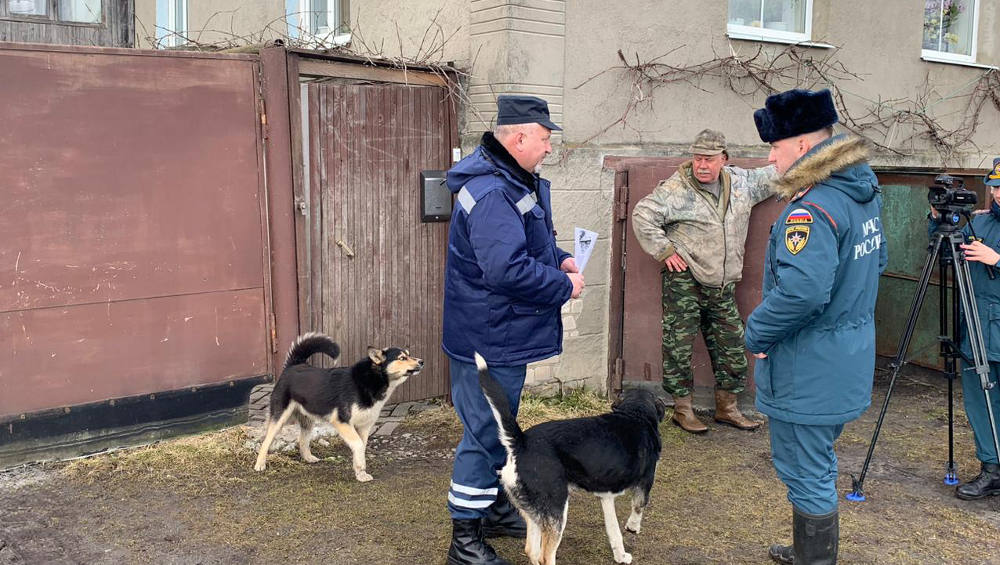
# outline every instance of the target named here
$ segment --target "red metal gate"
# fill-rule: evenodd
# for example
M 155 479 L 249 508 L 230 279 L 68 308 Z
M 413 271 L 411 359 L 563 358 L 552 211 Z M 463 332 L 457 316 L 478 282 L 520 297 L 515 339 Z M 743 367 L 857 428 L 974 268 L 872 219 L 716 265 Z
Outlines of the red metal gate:
M 619 380 L 659 382 L 662 377 L 661 326 L 661 264 L 644 252 L 639 245 L 631 225 L 631 213 L 638 201 L 650 193 L 661 180 L 673 175 L 686 158 L 612 158 L 605 164 L 616 171 L 616 224 L 613 236 L 613 265 L 620 265 L 613 274 L 612 293 L 610 370 Z M 753 209 L 747 243 L 742 280 L 736 287 L 737 304 L 744 319 L 760 300 L 764 258 L 770 227 L 785 204 L 769 198 Z M 701 336 L 695 346 L 693 363 L 696 386 L 713 387 L 714 383 L 710 361 Z M 765 166 L 767 161 L 757 159 L 733 159 L 732 164 L 747 168 Z M 748 388 L 753 386 L 751 361 Z
M 188 390 L 196 407 L 203 389 L 268 374 L 271 355 L 266 230 L 257 99 L 258 64 L 255 57 L 156 53 L 132 50 L 26 46 L 0 45 L 0 124 L 0 168 L 3 172 L 0 231 L 0 417 L 11 442 L 32 413 L 54 409 L 69 414 L 79 405 L 116 407 L 115 399 L 127 397 L 154 399 L 163 391 Z

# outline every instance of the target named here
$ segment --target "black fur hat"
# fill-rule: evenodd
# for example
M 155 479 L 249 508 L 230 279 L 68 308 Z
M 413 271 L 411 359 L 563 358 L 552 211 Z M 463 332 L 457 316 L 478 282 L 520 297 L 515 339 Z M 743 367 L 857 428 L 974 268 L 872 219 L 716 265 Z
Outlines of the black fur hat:
M 766 100 L 765 108 L 754 111 L 754 119 L 761 140 L 767 143 L 820 130 L 834 124 L 839 120 L 831 93 L 827 88 L 817 92 L 800 89 L 795 89 L 769 96 Z

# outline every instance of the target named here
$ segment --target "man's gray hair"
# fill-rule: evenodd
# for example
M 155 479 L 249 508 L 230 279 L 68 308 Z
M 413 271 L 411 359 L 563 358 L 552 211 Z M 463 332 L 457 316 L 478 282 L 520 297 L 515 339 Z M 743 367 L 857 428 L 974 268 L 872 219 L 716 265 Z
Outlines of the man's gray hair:
M 527 133 L 535 123 L 525 123 L 521 124 L 498 125 L 494 127 L 493 133 L 494 137 L 500 140 L 504 139 L 512 135 L 523 131 L 523 132 Z

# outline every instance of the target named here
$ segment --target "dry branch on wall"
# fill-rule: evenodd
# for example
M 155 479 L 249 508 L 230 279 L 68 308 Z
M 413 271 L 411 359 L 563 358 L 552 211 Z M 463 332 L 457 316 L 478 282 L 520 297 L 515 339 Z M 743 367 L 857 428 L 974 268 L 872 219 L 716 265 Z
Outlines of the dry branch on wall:
M 766 51 L 760 45 L 751 56 L 740 56 L 730 46 L 730 54 L 689 65 L 671 65 L 662 60 L 684 46 L 679 46 L 655 58 L 643 62 L 637 53 L 633 61 L 620 50 L 617 54 L 620 63 L 589 78 L 574 88 L 580 88 L 608 72 L 622 76 L 631 93 L 620 116 L 582 143 L 587 144 L 616 126 L 627 127 L 640 107 L 652 108 L 656 89 L 667 85 L 682 83 L 708 93 L 708 88 L 720 86 L 738 95 L 756 100 L 790 88 L 830 88 L 844 128 L 871 141 L 877 148 L 901 156 L 912 156 L 917 140 L 927 140 L 940 155 L 942 164 L 947 164 L 962 153 L 976 147 L 973 140 L 984 110 L 990 107 L 1000 113 L 1000 72 L 990 69 L 958 92 L 941 96 L 927 78 L 914 98 L 872 101 L 853 94 L 845 88 L 853 81 L 863 80 L 860 75 L 847 68 L 837 57 L 839 47 L 819 57 L 812 55 L 813 51 L 790 45 L 777 51 Z M 932 110 L 941 103 L 960 104 L 965 99 L 964 109 L 959 116 L 937 117 Z M 861 101 L 848 106 L 845 95 Z
M 438 10 L 425 28 L 415 53 L 407 54 L 397 26 L 398 55 L 387 55 L 384 38 L 377 44 L 366 37 L 359 23 L 351 26 L 343 35 L 351 37 L 348 44 L 339 43 L 333 34 L 322 36 L 313 35 L 308 30 L 290 23 L 287 15 L 269 21 L 258 31 L 242 34 L 236 32 L 235 17 L 237 10 L 219 11 L 212 14 L 201 29 L 181 32 L 169 31 L 157 26 L 152 34 L 138 17 L 137 22 L 146 43 L 158 49 L 236 53 L 246 52 L 253 53 L 268 45 L 284 45 L 291 48 L 309 49 L 325 53 L 336 53 L 366 59 L 368 64 L 393 67 L 406 72 L 413 67 L 419 67 L 421 71 L 430 72 L 441 78 L 447 89 L 447 97 L 460 106 L 475 109 L 463 84 L 468 82 L 470 73 L 443 60 L 446 47 L 461 28 L 446 32 L 438 20 L 442 9 Z M 296 28 L 296 35 L 287 33 L 290 26 Z M 308 13 L 295 14 L 299 22 Z M 168 31 L 164 36 L 156 37 L 156 31 Z M 213 41 L 203 40 L 205 36 L 215 37 Z M 228 17 L 228 25 L 223 21 Z

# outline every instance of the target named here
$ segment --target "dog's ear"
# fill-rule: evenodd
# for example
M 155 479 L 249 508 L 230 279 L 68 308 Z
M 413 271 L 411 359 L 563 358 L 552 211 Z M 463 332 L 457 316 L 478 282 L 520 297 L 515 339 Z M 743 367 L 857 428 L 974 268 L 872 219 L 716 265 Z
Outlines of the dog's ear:
M 384 363 L 386 359 L 383 350 L 369 346 L 368 351 L 368 356 L 374 364 L 380 365 Z

